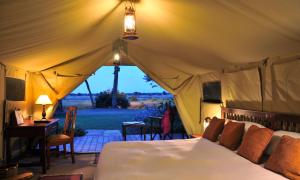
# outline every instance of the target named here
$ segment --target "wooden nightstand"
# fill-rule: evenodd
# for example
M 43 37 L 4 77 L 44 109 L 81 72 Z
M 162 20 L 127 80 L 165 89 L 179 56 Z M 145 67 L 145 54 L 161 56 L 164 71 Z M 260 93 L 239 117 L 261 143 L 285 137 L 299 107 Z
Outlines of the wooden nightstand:
M 198 138 L 202 137 L 202 134 L 193 134 L 189 137 L 192 138 Z

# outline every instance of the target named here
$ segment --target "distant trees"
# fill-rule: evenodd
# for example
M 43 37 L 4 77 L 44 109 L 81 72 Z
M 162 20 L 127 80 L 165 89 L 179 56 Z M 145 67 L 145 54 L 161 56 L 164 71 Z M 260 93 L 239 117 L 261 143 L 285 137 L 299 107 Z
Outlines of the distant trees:
M 158 86 L 154 80 L 148 75 L 144 75 L 144 78 L 143 79 L 152 86 L 152 88 L 158 87 Z
M 128 99 L 130 99 L 130 101 L 138 101 L 138 100 L 137 96 L 132 96 Z
M 107 108 L 112 107 L 112 93 L 109 91 L 103 91 L 98 94 L 96 98 L 96 107 L 99 108 Z M 123 93 L 117 92 L 116 97 L 116 107 L 122 108 L 125 109 L 129 107 L 129 102 L 125 94 Z

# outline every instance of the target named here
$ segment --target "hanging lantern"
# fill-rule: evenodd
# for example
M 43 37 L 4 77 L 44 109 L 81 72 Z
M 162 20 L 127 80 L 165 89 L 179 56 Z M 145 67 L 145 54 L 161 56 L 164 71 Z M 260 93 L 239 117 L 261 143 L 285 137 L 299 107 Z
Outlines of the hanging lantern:
M 119 38 L 120 39 L 115 40 L 112 45 L 112 59 L 113 63 L 115 66 L 119 66 L 120 65 L 122 60 L 124 60 L 127 56 L 127 51 L 128 53 L 127 46 L 127 41 L 124 40 Z
M 115 53 L 114 56 L 113 62 L 115 66 L 119 66 L 120 64 L 120 54 L 119 53 Z
M 130 3 L 125 2 L 125 11 L 124 22 L 124 26 L 123 39 L 129 40 L 133 40 L 138 39 L 138 37 L 136 31 L 136 25 L 135 10 L 133 2 L 128 2 Z

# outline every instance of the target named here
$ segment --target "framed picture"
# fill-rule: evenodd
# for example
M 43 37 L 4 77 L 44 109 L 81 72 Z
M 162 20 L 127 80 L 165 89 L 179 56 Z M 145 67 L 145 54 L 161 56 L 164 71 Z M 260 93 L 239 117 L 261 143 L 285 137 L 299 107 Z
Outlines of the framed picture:
M 23 114 L 22 116 L 22 111 L 20 109 L 16 109 L 18 110 L 15 110 L 15 114 L 17 125 L 19 125 L 24 123 Z

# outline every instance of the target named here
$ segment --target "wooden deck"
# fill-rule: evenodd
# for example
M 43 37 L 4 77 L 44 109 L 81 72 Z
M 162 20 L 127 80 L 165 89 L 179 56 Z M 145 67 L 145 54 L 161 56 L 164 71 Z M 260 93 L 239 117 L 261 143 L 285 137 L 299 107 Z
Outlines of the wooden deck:
M 75 142 L 75 153 L 97 153 L 101 152 L 105 144 L 110 142 L 117 141 L 123 141 L 122 133 L 118 130 L 87 130 L 87 134 L 85 136 L 79 137 L 75 137 L 74 144 Z M 144 139 L 139 135 L 127 135 L 127 141 L 140 141 Z M 173 140 L 174 139 L 182 139 L 182 135 L 180 134 L 174 134 Z M 146 140 L 150 140 L 150 136 L 148 133 L 146 136 Z M 70 151 L 70 147 L 68 146 L 67 145 L 67 149 L 68 153 Z M 158 135 L 157 137 L 156 135 L 155 140 L 159 140 L 159 139 Z M 60 148 L 62 151 L 62 146 Z

